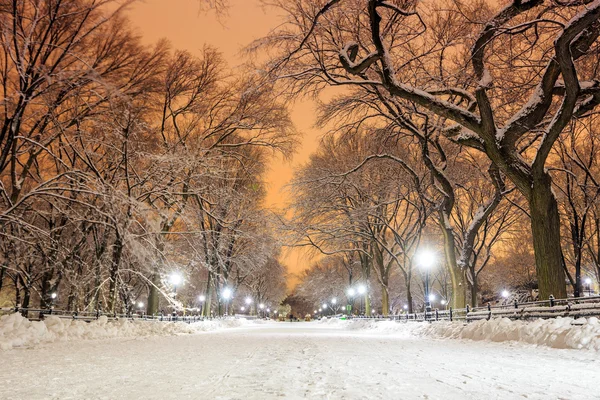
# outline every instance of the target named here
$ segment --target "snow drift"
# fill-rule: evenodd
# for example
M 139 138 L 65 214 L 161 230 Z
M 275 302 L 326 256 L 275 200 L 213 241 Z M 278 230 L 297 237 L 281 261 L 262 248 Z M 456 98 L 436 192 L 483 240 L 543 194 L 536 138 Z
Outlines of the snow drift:
M 189 324 L 182 322 L 136 321 L 123 320 L 110 321 L 104 316 L 89 323 L 70 319 L 64 319 L 54 316 L 46 316 L 45 321 L 30 321 L 19 314 L 0 316 L 0 350 L 5 350 L 17 347 L 30 346 L 42 343 L 50 343 L 58 341 L 66 341 L 86 339 L 104 339 L 120 337 L 132 337 L 145 336 L 191 334 L 206 331 L 211 331 L 242 326 L 251 322 L 242 319 L 201 321 Z
M 388 333 L 405 337 L 428 337 L 458 339 L 483 340 L 498 342 L 513 341 L 548 347 L 564 349 L 582 349 L 600 351 L 600 321 L 597 317 L 575 319 L 571 318 L 560 318 L 544 320 L 522 321 L 515 321 L 505 318 L 478 321 L 470 323 L 442 321 L 429 323 L 362 320 L 343 321 L 337 320 L 327 320 L 326 323 L 339 324 L 349 329 L 374 331 L 382 333 Z

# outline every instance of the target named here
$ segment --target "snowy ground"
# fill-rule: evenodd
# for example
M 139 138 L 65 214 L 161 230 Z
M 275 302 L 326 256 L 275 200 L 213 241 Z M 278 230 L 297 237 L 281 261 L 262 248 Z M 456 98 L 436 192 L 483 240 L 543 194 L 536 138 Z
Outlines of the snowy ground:
M 19 348 L 0 352 L 3 367 L 0 373 L 0 399 L 268 399 L 279 398 L 302 399 L 511 399 L 516 398 L 543 399 L 600 399 L 600 357 L 596 351 L 557 349 L 514 343 L 433 339 L 366 330 L 352 330 L 341 324 L 273 322 L 191 335 L 85 340 L 38 345 L 32 348 Z

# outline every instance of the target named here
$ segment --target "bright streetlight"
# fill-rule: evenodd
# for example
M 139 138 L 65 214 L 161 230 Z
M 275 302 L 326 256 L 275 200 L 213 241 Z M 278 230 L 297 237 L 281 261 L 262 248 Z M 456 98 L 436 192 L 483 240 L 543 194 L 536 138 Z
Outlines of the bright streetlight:
M 508 299 L 510 295 L 510 292 L 507 290 L 503 290 L 502 293 L 502 297 L 506 299 Z
M 434 302 L 436 298 L 434 294 L 429 294 L 428 297 L 429 302 Z
M 335 305 L 337 303 L 337 299 L 335 298 L 334 297 L 331 301 L 331 303 Z
M 358 288 L 358 293 L 360 294 L 364 294 L 366 292 L 366 288 L 365 285 L 360 285 Z
M 408 310 L 408 305 L 406 304 L 402 306 L 404 307 L 403 308 L 404 310 Z
M 243 305 L 241 308 L 242 313 L 244 310 L 245 312 L 245 308 Z
M 229 288 L 227 287 L 223 289 L 222 293 L 222 297 L 225 301 L 226 308 L 225 315 L 228 315 L 228 303 L 232 296 L 232 290 Z
M 420 251 L 417 255 L 417 261 L 420 266 L 425 270 L 425 300 L 426 298 L 425 308 L 426 310 L 425 319 L 427 319 L 427 313 L 431 312 L 431 302 L 429 290 L 429 274 L 430 270 L 436 262 L 436 258 L 435 253 L 429 250 L 425 249 Z
M 354 288 L 350 288 L 347 290 L 347 294 L 351 297 L 355 297 L 354 296 L 356 292 Z
M 175 272 L 170 275 L 169 280 L 174 289 L 174 292 L 176 295 L 177 287 L 178 286 L 183 283 L 183 278 L 180 273 Z
M 138 304 L 138 308 L 142 309 L 144 308 L 144 304 L 143 302 L 139 302 Z
M 51 297 L 53 300 L 57 298 L 57 292 L 56 294 L 55 292 L 51 294 Z
M 201 295 L 198 297 L 200 304 L 201 302 L 200 313 L 202 316 L 203 314 L 204 303 L 206 299 L 205 295 Z
M 588 277 L 588 278 L 585 279 L 585 283 L 587 286 L 588 296 L 591 296 L 592 291 L 591 289 L 592 279 Z

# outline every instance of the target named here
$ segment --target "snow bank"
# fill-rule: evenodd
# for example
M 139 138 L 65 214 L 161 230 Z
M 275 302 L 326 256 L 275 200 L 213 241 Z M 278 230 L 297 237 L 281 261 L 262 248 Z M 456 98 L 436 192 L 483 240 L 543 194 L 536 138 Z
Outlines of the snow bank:
M 242 326 L 252 322 L 243 319 L 225 320 L 213 320 L 201 321 L 189 324 L 182 322 L 136 321 L 124 320 L 110 321 L 104 316 L 89 323 L 70 319 L 62 319 L 55 316 L 46 316 L 45 321 L 30 321 L 19 314 L 0 316 L 0 351 L 18 347 L 35 345 L 41 343 L 52 343 L 58 341 L 66 341 L 86 339 L 103 339 L 121 337 L 191 334 L 206 331 L 211 331 Z
M 330 324 L 337 324 L 348 329 L 357 330 L 364 330 L 373 332 L 388 333 L 405 337 L 428 337 L 477 340 L 485 340 L 497 342 L 513 341 L 564 349 L 582 349 L 600 351 L 600 320 L 596 317 L 575 319 L 571 318 L 560 318 L 544 320 L 522 321 L 515 321 L 505 318 L 478 321 L 470 323 L 442 321 L 429 323 L 362 320 L 343 321 L 331 319 L 323 322 Z

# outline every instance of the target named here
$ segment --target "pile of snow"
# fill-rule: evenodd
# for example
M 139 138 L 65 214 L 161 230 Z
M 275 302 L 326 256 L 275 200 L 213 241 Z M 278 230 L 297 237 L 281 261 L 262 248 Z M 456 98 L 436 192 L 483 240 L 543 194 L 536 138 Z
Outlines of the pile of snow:
M 600 320 L 595 317 L 577 319 L 569 318 L 560 318 L 544 320 L 540 319 L 531 321 L 512 320 L 505 318 L 478 321 L 470 323 L 442 321 L 429 323 L 362 320 L 343 321 L 333 319 L 322 321 L 328 324 L 336 324 L 348 329 L 392 334 L 396 336 L 409 337 L 426 337 L 493 341 L 498 342 L 513 341 L 548 347 L 566 349 L 582 349 L 600 351 Z
M 42 343 L 50 343 L 58 341 L 66 341 L 86 339 L 103 339 L 121 337 L 129 337 L 190 334 L 206 331 L 211 331 L 242 326 L 251 323 L 244 319 L 211 320 L 195 322 L 190 324 L 182 322 L 138 321 L 121 320 L 109 321 L 107 317 L 103 316 L 96 320 L 88 322 L 60 318 L 55 316 L 47 316 L 44 321 L 30 321 L 19 314 L 0 316 L 0 350 L 5 350 L 17 347 L 30 346 Z

